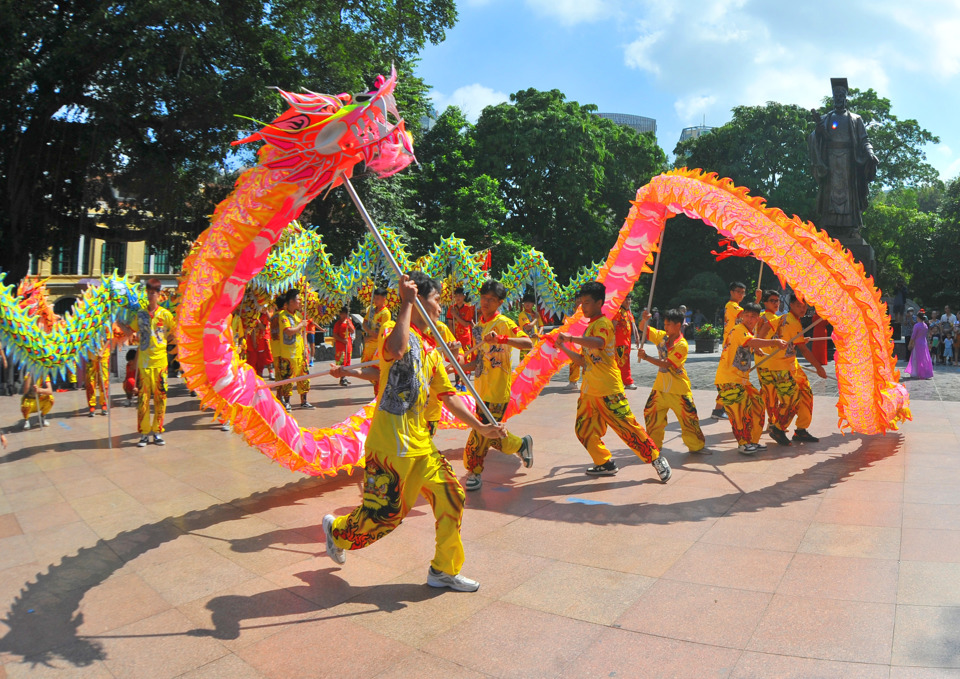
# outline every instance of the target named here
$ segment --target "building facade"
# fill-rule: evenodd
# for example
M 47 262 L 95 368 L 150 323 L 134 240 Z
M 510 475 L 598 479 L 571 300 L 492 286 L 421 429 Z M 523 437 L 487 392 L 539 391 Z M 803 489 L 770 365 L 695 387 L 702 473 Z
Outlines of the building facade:
M 609 119 L 618 125 L 629 127 L 641 133 L 652 133 L 656 138 L 657 127 L 656 120 L 652 118 L 631 114 L 601 112 L 596 114 L 603 118 Z

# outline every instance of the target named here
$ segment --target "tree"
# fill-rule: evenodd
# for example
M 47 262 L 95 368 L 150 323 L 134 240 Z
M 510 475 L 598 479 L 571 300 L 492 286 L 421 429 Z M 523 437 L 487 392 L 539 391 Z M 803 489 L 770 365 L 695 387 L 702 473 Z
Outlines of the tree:
M 0 181 L 4 190 L 0 216 L 3 243 L 0 265 L 16 281 L 26 272 L 27 255 L 44 256 L 53 243 L 75 242 L 81 232 L 120 240 L 178 232 L 188 239 L 204 227 L 213 204 L 223 196 L 230 173 L 225 165 L 230 142 L 239 136 L 235 112 L 268 121 L 280 111 L 280 100 L 267 86 L 320 91 L 366 90 L 375 73 L 386 71 L 393 61 L 404 74 L 427 41 L 438 43 L 457 18 L 453 0 L 324 0 L 287 0 L 276 4 L 253 0 L 155 0 L 125 4 L 114 0 L 0 0 L 0 80 L 6 96 L 0 102 Z M 426 85 L 409 77 L 398 86 L 398 102 L 414 115 L 425 109 Z M 105 229 L 98 229 L 88 211 L 96 206 Z M 244 150 L 239 158 L 249 160 L 251 151 Z
M 450 106 L 438 117 L 435 124 L 424 136 L 416 151 L 420 168 L 414 171 L 412 203 L 420 221 L 409 233 L 411 245 L 418 254 L 423 254 L 442 237 L 454 233 L 477 250 L 505 243 L 500 226 L 506 213 L 498 181 L 489 175 L 480 173 L 476 168 L 476 141 L 472 126 L 459 108 Z M 498 248 L 499 261 L 512 261 L 512 257 L 502 248 Z
M 606 256 L 629 209 L 629 198 L 664 166 L 665 156 L 651 135 L 642 134 L 595 115 L 596 106 L 567 102 L 564 95 L 556 90 L 545 92 L 529 89 L 511 95 L 511 102 L 489 107 L 482 112 L 475 129 L 477 171 L 498 180 L 507 212 L 502 232 L 542 251 L 561 278 L 574 274 L 579 267 Z

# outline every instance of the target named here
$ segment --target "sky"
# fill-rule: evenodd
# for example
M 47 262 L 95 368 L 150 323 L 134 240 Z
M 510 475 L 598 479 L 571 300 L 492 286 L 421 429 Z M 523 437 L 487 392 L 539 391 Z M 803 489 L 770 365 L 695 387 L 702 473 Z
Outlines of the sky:
M 510 94 L 528 88 L 562 91 L 569 100 L 597 105 L 601 112 L 629 113 L 656 118 L 658 144 L 671 155 L 683 127 L 702 124 L 716 127 L 729 121 L 732 106 L 761 105 L 769 101 L 815 108 L 830 91 L 830 77 L 847 77 L 851 88 L 872 88 L 892 102 L 892 113 L 900 119 L 914 118 L 941 141 L 926 148 L 927 159 L 946 181 L 960 176 L 960 0 L 806 0 L 785 2 L 774 0 L 458 0 L 459 19 L 442 44 L 425 48 L 416 72 L 433 88 L 432 97 L 438 110 L 458 104 L 474 122 L 485 106 L 507 101 Z

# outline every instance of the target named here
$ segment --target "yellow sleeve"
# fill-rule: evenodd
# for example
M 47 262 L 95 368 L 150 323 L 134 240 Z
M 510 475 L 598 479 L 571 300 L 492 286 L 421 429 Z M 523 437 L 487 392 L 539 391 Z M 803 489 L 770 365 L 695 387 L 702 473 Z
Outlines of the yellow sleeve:
M 508 317 L 501 315 L 500 320 L 504 325 L 506 332 L 501 334 L 514 337 L 529 337 L 518 326 L 513 320 Z
M 681 369 L 686 361 L 688 353 L 688 343 L 678 341 L 671 349 L 667 357 L 667 361 L 676 369 Z
M 431 370 L 432 372 L 430 386 L 430 393 L 438 396 L 448 393 L 455 393 L 455 389 L 449 379 L 443 361 L 438 352 L 430 352 Z

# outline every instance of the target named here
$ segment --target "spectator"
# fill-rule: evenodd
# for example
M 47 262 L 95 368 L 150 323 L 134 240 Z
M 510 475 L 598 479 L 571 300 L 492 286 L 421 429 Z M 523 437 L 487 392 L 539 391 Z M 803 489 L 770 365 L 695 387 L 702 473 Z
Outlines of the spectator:
M 692 319 L 693 324 L 695 329 L 699 329 L 701 326 L 707 322 L 706 316 L 702 313 L 700 309 L 695 309 Z
M 892 314 L 894 322 L 906 323 L 903 315 L 906 302 L 909 292 L 904 279 L 901 278 L 894 291 L 892 302 Z
M 937 365 L 941 350 L 941 331 L 938 311 L 931 311 L 929 321 L 927 325 L 927 336 L 932 365 Z

